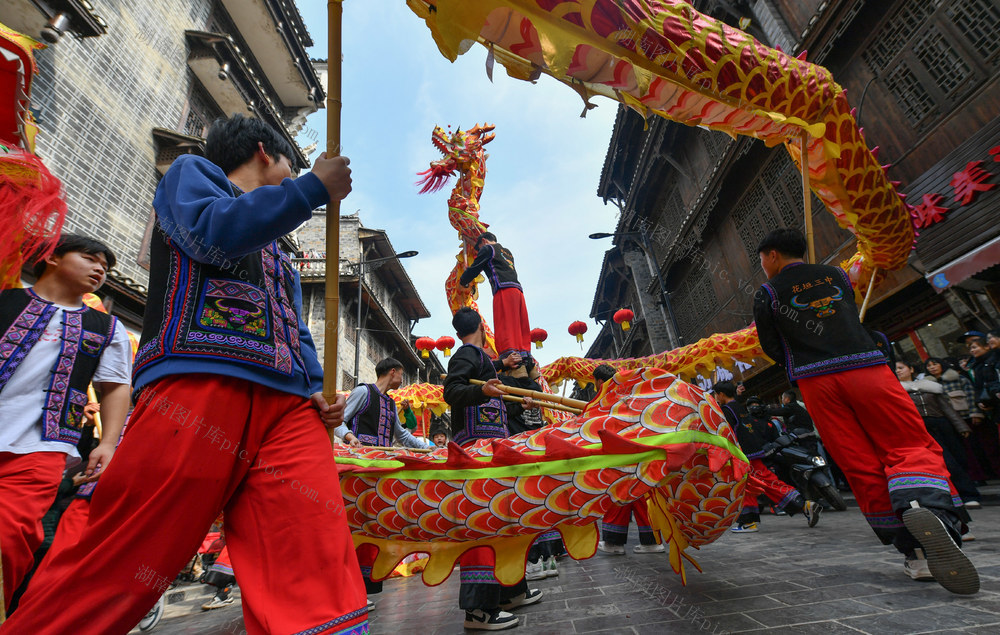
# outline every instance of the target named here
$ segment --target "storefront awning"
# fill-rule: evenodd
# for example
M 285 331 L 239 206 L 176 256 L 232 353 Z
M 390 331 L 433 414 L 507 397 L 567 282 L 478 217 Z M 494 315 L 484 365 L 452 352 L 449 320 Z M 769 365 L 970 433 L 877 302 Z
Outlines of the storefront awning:
M 1000 236 L 992 240 L 961 257 L 937 269 L 926 274 L 926 278 L 934 289 L 939 293 L 1000 262 Z

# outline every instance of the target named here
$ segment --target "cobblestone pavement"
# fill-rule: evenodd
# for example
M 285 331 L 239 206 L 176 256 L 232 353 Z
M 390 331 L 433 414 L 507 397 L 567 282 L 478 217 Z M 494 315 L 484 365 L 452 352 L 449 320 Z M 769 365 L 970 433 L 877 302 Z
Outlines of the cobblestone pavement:
M 731 534 L 693 554 L 703 569 L 702 574 L 689 565 L 687 586 L 671 571 L 665 555 L 599 555 L 589 561 L 562 560 L 559 576 L 531 584 L 545 592 L 540 603 L 514 611 L 521 617 L 520 627 L 510 633 L 553 634 L 592 633 L 793 633 L 797 634 L 866 633 L 885 635 L 920 633 L 1000 633 L 1000 487 L 985 488 L 984 509 L 973 511 L 975 540 L 964 547 L 979 569 L 983 588 L 976 596 L 954 596 L 932 582 L 913 582 L 903 573 L 901 556 L 878 542 L 854 505 L 846 512 L 825 512 L 817 528 L 808 529 L 803 518 L 764 516 L 759 534 Z M 442 585 L 429 589 L 416 578 L 387 580 L 371 619 L 372 633 L 449 635 L 463 632 L 463 613 L 457 608 L 458 576 L 454 574 Z M 243 631 L 236 606 L 209 613 L 167 616 L 153 632 L 240 635 Z M 629 544 L 638 544 L 633 534 Z

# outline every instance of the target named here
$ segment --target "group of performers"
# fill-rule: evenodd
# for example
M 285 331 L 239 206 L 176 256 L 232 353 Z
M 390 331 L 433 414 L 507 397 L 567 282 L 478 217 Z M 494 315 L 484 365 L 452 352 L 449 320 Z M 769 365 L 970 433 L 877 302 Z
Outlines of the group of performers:
M 152 242 L 148 304 L 133 370 L 127 333 L 117 319 L 83 305 L 83 295 L 99 288 L 116 259 L 110 248 L 92 239 L 65 235 L 52 255 L 38 265 L 38 282 L 32 289 L 2 291 L 0 309 L 0 529 L 5 605 L 26 575 L 41 539 L 40 520 L 54 498 L 68 460 L 77 459 L 89 383 L 99 390 L 104 435 L 82 471 L 84 480 L 96 481 L 85 524 L 51 550 L 0 634 L 125 633 L 138 622 L 163 591 L 153 580 L 173 579 L 222 512 L 229 559 L 241 588 L 247 633 L 368 633 L 369 594 L 382 586 L 371 578 L 374 547 L 353 548 L 327 432 L 332 427 L 352 446 L 443 447 L 449 435 L 437 426 L 428 444 L 404 429 L 388 391 L 401 385 L 402 365 L 390 358 L 377 365 L 377 379 L 328 404 L 321 391 L 323 371 L 302 315 L 299 275 L 276 241 L 310 218 L 312 211 L 351 192 L 351 173 L 348 159 L 319 157 L 310 173 L 291 179 L 291 149 L 280 135 L 258 119 L 235 116 L 211 126 L 204 156 L 180 156 L 159 183 L 153 203 L 158 227 Z M 777 230 L 766 237 L 758 250 L 769 280 L 757 294 L 754 312 L 763 348 L 797 383 L 830 452 L 843 469 L 876 536 L 905 553 L 907 569 L 925 567 L 944 587 L 957 593 L 976 592 L 979 577 L 959 547 L 965 525 L 938 448 L 858 319 L 850 281 L 838 268 L 802 263 L 806 242 L 795 230 Z M 465 306 L 454 314 L 452 324 L 463 345 L 451 357 L 443 392 L 451 411 L 451 438 L 459 447 L 540 427 L 536 403 L 506 404 L 503 385 L 537 386 L 538 370 L 529 350 L 527 310 L 510 253 L 489 233 L 482 234 L 477 258 L 460 279 L 466 285 L 482 271 L 493 286 L 497 360 L 485 351 L 485 326 L 478 312 Z M 542 535 L 530 554 L 526 579 L 511 588 L 498 583 L 492 549 L 479 547 L 461 556 L 459 604 L 469 629 L 500 630 L 519 624 L 511 609 L 537 602 L 543 595 L 526 581 L 557 574 L 558 536 Z M 641 503 L 610 511 L 605 518 L 602 551 L 621 554 L 632 514 L 640 525 L 638 552 L 661 552 Z M 822 337 L 781 307 L 829 299 L 815 317 L 827 326 Z M 812 526 L 820 513 L 812 504 L 779 490 L 788 511 L 803 511 Z M 306 485 L 316 496 L 297 496 L 288 489 L 291 481 Z M 717 396 L 732 424 L 728 389 L 718 389 Z M 615 374 L 609 366 L 594 376 L 601 383 Z M 136 404 L 119 445 L 130 402 Z

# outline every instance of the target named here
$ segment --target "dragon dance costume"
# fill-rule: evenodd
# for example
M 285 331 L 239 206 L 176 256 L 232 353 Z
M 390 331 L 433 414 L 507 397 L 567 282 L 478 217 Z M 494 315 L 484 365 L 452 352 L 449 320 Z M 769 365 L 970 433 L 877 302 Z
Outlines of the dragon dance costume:
M 227 542 L 243 593 L 244 620 L 248 634 L 368 633 L 366 601 L 327 434 L 308 396 L 321 390 L 321 369 L 307 328 L 300 319 L 301 295 L 297 273 L 274 241 L 310 218 L 313 209 L 329 202 L 325 186 L 312 174 L 240 194 L 220 168 L 200 157 L 187 154 L 177 159 L 159 184 L 154 201 L 158 229 L 152 245 L 150 291 L 134 378 L 137 400 L 128 431 L 92 499 L 90 520 L 79 542 L 55 553 L 23 599 L 19 610 L 4 627 L 4 634 L 77 631 L 82 623 L 92 633 L 125 633 L 133 627 L 162 593 L 156 580 L 172 579 L 199 545 L 219 512 L 224 510 Z M 91 610 L 110 596 L 115 598 L 115 610 Z

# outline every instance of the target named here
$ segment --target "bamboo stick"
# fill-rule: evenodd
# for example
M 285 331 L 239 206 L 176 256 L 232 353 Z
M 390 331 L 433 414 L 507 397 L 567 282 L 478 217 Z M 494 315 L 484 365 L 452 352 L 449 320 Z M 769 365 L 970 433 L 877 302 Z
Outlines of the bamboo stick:
M 554 403 L 582 410 L 586 406 L 587 402 L 557 395 L 500 384 L 499 388 L 508 394 L 531 398 L 537 400 Z M 469 379 L 470 383 L 477 385 L 483 385 L 487 382 L 475 379 Z
M 340 201 L 331 200 L 327 207 L 326 225 L 325 322 L 325 332 L 323 393 L 327 403 L 333 403 L 336 399 L 339 327 L 339 293 Z M 342 70 L 342 25 L 343 11 L 342 0 L 328 0 L 328 47 L 327 141 L 326 153 L 328 158 L 340 155 L 341 146 Z M 333 428 L 327 430 L 332 444 L 336 443 Z
M 430 449 L 428 448 L 411 448 L 399 447 L 377 446 L 364 446 L 360 449 L 366 449 L 389 451 L 405 451 L 421 453 L 429 453 L 439 448 Z
M 868 308 L 874 285 L 877 274 L 877 268 L 875 268 L 872 273 L 871 279 L 859 313 L 859 321 L 863 322 Z
M 568 412 L 574 414 L 581 414 L 582 410 L 559 404 L 546 402 L 537 404 L 539 407 Z M 516 395 L 505 394 L 502 398 L 505 401 L 514 402 L 523 404 L 523 398 Z
M 98 439 L 102 439 L 103 435 L 102 423 L 99 411 L 98 412 L 94 414 L 94 423 Z M 92 384 L 89 384 L 87 390 L 88 402 L 98 402 L 95 391 Z
M 811 203 L 811 193 L 808 160 L 808 133 L 803 131 L 800 138 L 801 144 L 801 152 L 800 161 L 802 178 L 804 211 L 805 221 L 805 230 L 808 249 L 807 255 L 809 264 L 815 264 L 816 260 Z

